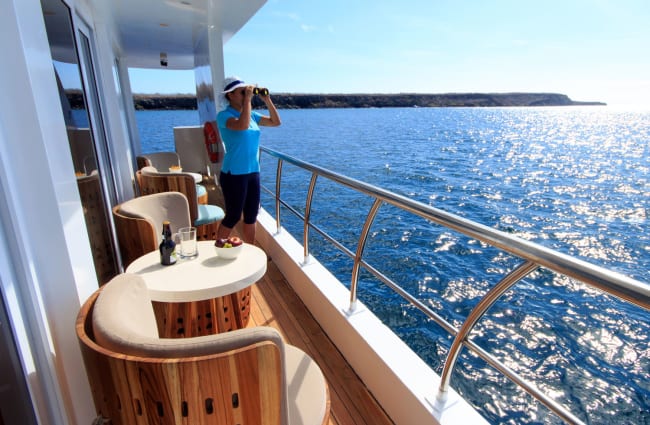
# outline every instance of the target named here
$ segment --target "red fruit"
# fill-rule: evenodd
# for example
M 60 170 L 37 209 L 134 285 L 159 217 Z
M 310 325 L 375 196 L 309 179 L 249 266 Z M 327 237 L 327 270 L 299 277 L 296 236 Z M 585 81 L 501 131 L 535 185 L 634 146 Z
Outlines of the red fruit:
M 216 240 L 215 245 L 217 247 L 224 247 L 224 246 L 228 241 L 228 239 L 225 239 L 221 238 Z
M 244 242 L 238 237 L 235 236 L 233 237 L 228 238 L 228 241 L 233 247 L 241 245 Z

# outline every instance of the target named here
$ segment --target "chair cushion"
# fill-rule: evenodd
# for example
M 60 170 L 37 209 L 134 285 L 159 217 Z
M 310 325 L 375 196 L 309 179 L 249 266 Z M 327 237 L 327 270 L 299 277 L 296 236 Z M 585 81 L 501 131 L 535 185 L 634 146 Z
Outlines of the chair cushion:
M 114 351 L 128 354 L 132 345 L 144 340 L 158 338 L 157 326 L 147 287 L 143 279 L 138 275 L 125 273 L 117 276 L 104 286 L 95 304 L 92 317 L 95 340 L 99 345 Z
M 277 345 L 283 355 L 285 345 L 281 336 L 276 329 L 268 327 L 245 328 L 225 333 L 188 338 L 171 339 L 159 338 L 155 316 L 146 284 L 140 275 L 129 273 L 122 273 L 103 286 L 93 309 L 92 320 L 95 341 L 101 346 L 120 353 L 137 356 L 160 358 L 166 358 L 208 355 L 240 348 L 262 341 L 270 341 Z
M 172 233 L 177 232 L 181 228 L 191 226 L 189 206 L 187 199 L 183 194 L 176 192 L 163 192 L 154 194 L 141 196 L 124 202 L 120 206 L 119 213 L 129 217 L 142 218 L 148 220 L 154 228 L 158 239 L 158 244 L 162 239 L 162 221 L 169 220 L 171 224 Z
M 219 207 L 214 205 L 210 205 L 198 204 L 198 216 L 195 222 L 195 226 L 203 225 L 212 223 L 224 219 L 224 211 Z
M 320 368 L 314 360 L 301 350 L 288 344 L 285 347 L 285 377 L 288 388 L 288 399 L 289 423 L 293 425 L 305 425 L 310 424 L 321 425 L 328 408 L 328 387 Z
M 144 166 L 140 171 L 144 174 L 156 174 L 158 173 L 158 169 L 152 166 Z

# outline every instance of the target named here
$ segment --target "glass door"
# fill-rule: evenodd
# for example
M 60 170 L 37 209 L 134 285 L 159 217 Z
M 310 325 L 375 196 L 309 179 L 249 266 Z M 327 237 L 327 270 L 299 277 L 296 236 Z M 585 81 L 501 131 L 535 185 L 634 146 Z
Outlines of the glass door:
M 119 266 L 114 234 L 110 217 L 110 206 L 116 203 L 116 192 L 107 142 L 108 139 L 103 121 L 99 99 L 98 86 L 92 60 L 92 50 L 90 32 L 82 23 L 77 22 L 77 31 L 75 35 L 70 10 L 62 0 L 41 0 L 53 64 L 57 80 L 62 108 L 67 129 L 69 143 L 95 267 L 99 284 L 104 284 L 119 272 Z

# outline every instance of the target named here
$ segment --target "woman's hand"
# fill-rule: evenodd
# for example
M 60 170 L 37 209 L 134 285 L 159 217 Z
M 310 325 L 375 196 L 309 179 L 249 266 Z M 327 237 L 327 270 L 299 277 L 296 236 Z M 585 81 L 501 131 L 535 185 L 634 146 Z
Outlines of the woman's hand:
M 256 86 L 250 85 L 249 85 L 245 87 L 244 94 L 244 101 L 250 103 L 252 99 L 253 95 L 253 91 L 255 87 Z
M 269 113 L 269 116 L 262 116 L 259 122 L 259 125 L 273 127 L 281 125 L 281 119 L 277 110 L 271 99 L 270 94 L 264 95 L 260 94 L 259 96 L 264 102 Z

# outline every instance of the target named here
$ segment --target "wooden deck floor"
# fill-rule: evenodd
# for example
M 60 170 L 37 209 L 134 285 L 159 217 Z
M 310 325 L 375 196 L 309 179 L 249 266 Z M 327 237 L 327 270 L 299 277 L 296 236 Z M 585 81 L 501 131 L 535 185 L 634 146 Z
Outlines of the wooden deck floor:
M 308 353 L 319 365 L 329 385 L 331 405 L 330 425 L 365 424 L 379 425 L 393 423 L 378 404 L 352 369 L 315 320 L 272 261 L 269 261 L 266 275 L 252 287 L 251 315 L 248 326 L 270 326 L 278 329 L 286 341 Z
M 331 403 L 331 412 L 328 425 L 380 425 L 393 423 L 376 401 L 344 358 L 315 320 L 273 262 L 269 260 L 265 277 L 252 286 L 251 313 L 248 326 L 270 326 L 276 328 L 287 342 L 305 351 L 318 363 L 328 383 Z M 204 184 L 208 191 L 209 203 L 224 208 L 222 191 L 208 180 L 204 180 Z M 235 233 L 241 235 L 240 229 L 236 226 Z

